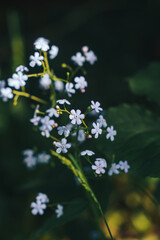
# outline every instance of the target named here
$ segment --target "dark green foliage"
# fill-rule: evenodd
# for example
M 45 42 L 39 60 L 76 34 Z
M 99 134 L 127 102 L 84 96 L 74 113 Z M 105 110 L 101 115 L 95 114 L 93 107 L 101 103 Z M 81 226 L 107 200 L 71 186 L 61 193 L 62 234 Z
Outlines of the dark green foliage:
M 146 68 L 141 70 L 131 77 L 128 78 L 129 85 L 133 93 L 144 96 L 146 96 L 149 101 L 153 101 L 158 103 L 160 104 L 160 63 L 154 62 L 156 63 L 152 63 Z
M 141 107 L 137 105 L 125 105 L 127 104 L 112 108 L 107 111 L 106 118 L 108 121 L 108 125 L 113 124 L 113 125 L 117 131 L 117 135 L 114 142 L 109 141 L 103 137 L 99 140 L 99 145 L 98 143 L 99 150 L 106 154 L 110 161 L 117 162 L 121 160 L 127 160 L 131 166 L 130 173 L 142 177 L 147 176 L 156 177 L 160 177 L 160 122 L 160 118 L 155 116 L 152 112 Z
M 86 202 L 82 199 L 74 199 L 73 201 L 69 202 L 67 203 L 69 204 L 64 204 L 64 215 L 59 218 L 57 218 L 53 209 L 53 216 L 49 217 L 39 229 L 35 231 L 35 233 L 31 236 L 30 240 L 34 240 L 38 239 L 48 232 L 49 231 L 50 231 L 54 228 L 58 226 L 60 226 L 68 222 L 73 220 L 78 217 L 82 214 L 86 207 Z

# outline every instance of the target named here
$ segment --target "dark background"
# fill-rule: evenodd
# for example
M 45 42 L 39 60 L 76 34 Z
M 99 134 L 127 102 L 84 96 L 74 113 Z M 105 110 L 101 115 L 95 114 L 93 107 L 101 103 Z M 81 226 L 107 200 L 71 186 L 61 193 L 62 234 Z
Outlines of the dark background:
M 39 37 L 44 37 L 50 40 L 52 44 L 59 46 L 60 51 L 58 56 L 54 61 L 53 67 L 59 77 L 63 76 L 65 71 L 61 70 L 61 62 L 71 64 L 70 57 L 82 48 L 83 45 L 87 45 L 94 51 L 98 58 L 98 60 L 94 66 L 87 66 L 87 78 L 89 85 L 86 95 L 82 98 L 75 100 L 82 106 L 88 101 L 92 99 L 100 101 L 104 109 L 124 103 L 137 103 L 150 107 L 150 104 L 144 98 L 135 96 L 129 89 L 126 78 L 148 65 L 152 61 L 160 61 L 160 1 L 156 0 L 129 0 L 96 1 L 46 1 L 42 3 L 36 1 L 31 3 L 14 1 L 2 3 L 0 9 L 0 79 L 8 79 L 12 74 L 17 66 L 21 64 L 28 66 L 28 61 L 29 57 L 33 52 L 33 42 Z M 0 176 L 1 180 L 0 197 L 0 223 L 2 232 L 0 239 L 4 240 L 11 239 L 17 240 L 22 239 L 35 229 L 42 220 L 36 220 L 32 218 L 28 207 L 38 191 L 46 190 L 46 186 L 40 187 L 39 183 L 35 184 L 36 181 L 49 179 L 53 180 L 52 172 L 47 166 L 34 172 L 29 172 L 22 163 L 22 159 L 21 150 L 37 145 L 39 151 L 46 150 L 48 142 L 32 131 L 29 120 L 32 117 L 33 111 L 26 100 L 21 100 L 17 107 L 12 106 L 12 102 L 6 103 L 0 102 L 0 137 L 1 141 L 0 150 Z M 65 189 L 68 189 L 63 194 L 59 194 L 57 184 L 53 193 L 60 199 L 72 188 L 72 180 Z M 76 230 L 72 232 L 69 225 L 67 234 L 73 239 L 79 239 Z

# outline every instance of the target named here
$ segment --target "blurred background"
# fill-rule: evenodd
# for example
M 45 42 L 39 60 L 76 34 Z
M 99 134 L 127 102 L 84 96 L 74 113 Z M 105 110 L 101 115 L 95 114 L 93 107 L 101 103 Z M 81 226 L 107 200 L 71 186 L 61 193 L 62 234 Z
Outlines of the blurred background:
M 54 61 L 52 66 L 59 77 L 65 75 L 61 67 L 62 62 L 70 64 L 70 57 L 80 50 L 82 46 L 87 45 L 97 54 L 98 60 L 94 66 L 88 66 L 86 70 L 88 85 L 87 94 L 83 96 L 79 95 L 76 101 L 81 107 L 92 99 L 100 101 L 104 109 L 124 103 L 137 103 L 148 108 L 154 108 L 154 106 L 144 98 L 133 94 L 130 90 L 126 79 L 145 67 L 151 62 L 160 60 L 160 0 L 103 0 L 81 1 L 46 1 L 42 4 L 38 2 L 27 3 L 16 1 L 4 2 L 0 9 L 0 80 L 7 80 L 21 63 L 28 66 L 29 56 L 34 53 L 33 42 L 39 37 L 45 37 L 60 48 L 58 57 Z M 48 193 L 56 201 L 71 200 L 82 195 L 81 190 L 76 184 L 70 171 L 56 162 L 56 167 L 59 171 L 54 171 L 55 165 L 39 167 L 35 170 L 29 172 L 23 164 L 22 149 L 36 147 L 38 151 L 48 150 L 48 141 L 40 137 L 38 133 L 33 131 L 29 121 L 33 114 L 33 109 L 25 99 L 21 99 L 15 108 L 11 101 L 7 103 L 0 102 L 0 137 L 1 141 L 0 150 L 0 226 L 1 230 L 0 239 L 5 240 L 11 239 L 16 240 L 30 239 L 51 240 L 100 239 L 96 227 L 90 221 L 90 217 L 84 205 L 77 214 L 77 218 L 55 228 L 51 224 L 41 233 L 34 234 L 52 214 L 48 213 L 43 217 L 33 217 L 30 212 L 29 205 L 39 191 Z M 127 176 L 120 177 L 114 177 L 109 181 L 98 181 L 94 186 L 105 211 L 114 236 L 118 239 L 133 239 L 156 240 L 160 237 L 158 203 L 150 196 L 150 192 L 158 195 L 159 184 L 158 180 L 152 179 L 140 180 L 149 193 L 147 197 L 142 188 L 137 188 L 136 181 Z M 102 222 L 101 227 L 105 234 L 105 228 Z M 34 86 L 34 92 L 38 92 Z

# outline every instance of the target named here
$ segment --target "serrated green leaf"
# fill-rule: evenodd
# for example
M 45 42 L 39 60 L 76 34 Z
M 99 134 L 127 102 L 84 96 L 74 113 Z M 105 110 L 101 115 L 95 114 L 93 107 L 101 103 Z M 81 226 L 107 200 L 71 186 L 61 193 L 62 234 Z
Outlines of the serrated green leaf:
M 149 101 L 156 101 L 154 102 L 160 103 L 160 96 L 159 92 L 160 86 L 160 63 L 151 63 L 148 67 L 142 70 L 137 73 L 132 77 L 129 78 L 128 81 L 130 87 L 133 92 L 134 93 L 139 95 L 146 96 Z
M 39 229 L 28 239 L 33 240 L 39 239 L 42 236 L 49 231 L 50 231 L 54 228 L 64 224 L 77 218 L 85 210 L 87 205 L 85 200 L 78 198 L 80 199 L 76 199 L 70 202 L 70 204 L 64 205 L 64 215 L 59 218 L 57 218 L 53 210 L 53 216 L 52 216 L 47 220 L 45 222 L 43 226 Z
M 108 119 L 108 126 L 112 124 L 117 131 L 117 135 L 114 142 L 112 142 L 109 140 L 105 139 L 105 136 L 99 139 L 97 146 L 111 161 L 114 154 L 115 154 L 115 162 L 119 162 L 121 160 L 127 160 L 131 167 L 129 172 L 135 175 L 144 177 L 145 176 L 160 177 L 160 118 L 157 117 L 149 111 L 141 107 L 134 105 L 133 106 L 127 105 L 121 105 L 121 106 L 109 109 L 107 113 L 106 119 Z

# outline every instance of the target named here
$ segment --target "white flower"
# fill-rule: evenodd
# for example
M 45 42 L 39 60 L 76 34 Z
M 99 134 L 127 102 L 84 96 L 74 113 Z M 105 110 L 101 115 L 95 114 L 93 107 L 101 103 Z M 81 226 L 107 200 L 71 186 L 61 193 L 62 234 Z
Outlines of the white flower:
M 107 168 L 107 163 L 105 159 L 101 158 L 95 158 L 97 159 L 95 160 L 100 162 L 102 167 Z
M 72 56 L 71 59 L 73 61 L 78 65 L 81 66 L 83 66 L 83 64 L 85 61 L 85 57 L 83 56 L 82 55 L 80 52 L 77 52 L 76 55 Z
M 99 123 L 100 127 L 107 127 L 107 125 L 106 121 L 101 114 L 99 117 L 99 119 L 97 119 L 97 123 Z
M 69 97 L 73 96 L 70 94 L 74 94 L 75 93 L 75 89 L 72 87 L 74 87 L 73 83 L 66 83 L 65 87 Z
M 35 156 L 33 155 L 29 155 L 25 157 L 23 161 L 28 168 L 32 168 L 36 166 L 37 160 Z
M 86 138 L 85 133 L 86 132 L 82 129 L 81 128 L 78 132 L 78 138 L 77 138 L 80 143 L 84 142 Z M 73 131 L 72 136 L 76 136 L 76 132 L 74 132 Z M 72 124 L 72 126 L 73 126 L 73 125 Z
M 32 54 L 30 57 L 30 61 L 29 65 L 32 67 L 35 67 L 35 65 L 41 66 L 42 64 L 42 62 L 41 61 L 45 58 L 42 56 L 40 56 L 39 52 L 35 52 L 33 56 Z
M 113 163 L 112 163 L 111 167 L 108 172 L 108 175 L 111 176 L 113 174 L 119 174 L 119 170 L 118 169 L 120 168 L 119 164 Z
M 73 108 L 71 111 L 71 115 L 70 113 L 69 117 L 72 121 L 70 122 L 73 124 L 77 124 L 79 125 L 83 122 L 80 120 L 85 118 L 84 114 L 81 114 L 81 110 L 79 110 L 79 109 L 75 111 Z
M 39 50 L 46 51 L 49 49 L 49 45 L 47 44 L 49 44 L 49 40 L 46 39 L 42 37 L 41 37 L 37 39 L 34 43 L 35 48 Z
M 89 51 L 85 53 L 86 58 L 86 62 L 87 60 L 92 66 L 95 62 L 96 60 L 97 62 L 97 58 L 93 51 Z
M 97 100 L 97 102 L 91 101 L 91 108 L 95 110 L 97 113 L 103 110 L 100 106 L 100 104 Z
M 58 55 L 59 49 L 57 46 L 53 45 L 52 47 L 51 45 L 51 50 L 49 51 L 50 57 L 50 59 L 53 59 Z
M 59 153 L 63 152 L 61 153 L 66 153 L 69 151 L 67 149 L 71 147 L 71 144 L 66 142 L 68 141 L 64 138 L 60 141 L 62 142 L 56 142 L 56 146 L 57 148 L 56 152 Z
M 58 129 L 58 133 L 59 135 L 63 135 L 63 133 L 65 137 L 68 137 L 70 133 L 70 129 L 67 125 L 65 126 L 61 126 L 56 129 Z
M 95 134 L 95 138 L 98 138 L 98 135 L 101 134 L 102 134 L 102 129 L 100 128 L 100 124 L 98 123 L 94 123 L 92 124 L 94 128 L 92 130 L 91 128 L 91 133 L 94 134 Z
M 86 86 L 87 88 L 88 83 L 87 82 L 83 76 L 79 76 L 81 77 L 75 77 L 74 80 L 76 82 L 75 87 L 77 89 L 82 89 L 80 90 L 85 89 Z
M 82 151 L 81 154 L 82 156 L 86 155 L 91 156 L 95 154 L 94 152 L 89 150 L 84 150 L 86 151 Z
M 33 156 L 34 152 L 34 150 L 30 149 L 25 149 L 27 150 L 23 150 L 22 153 L 23 155 L 28 156 Z
M 107 129 L 108 135 L 107 133 L 106 138 L 109 139 L 109 137 L 111 141 L 114 141 L 114 136 L 117 135 L 116 129 L 115 131 L 112 125 L 111 127 L 108 127 Z
M 32 214 L 35 215 L 39 214 L 42 215 L 44 214 L 44 209 L 46 209 L 46 204 L 42 203 L 39 201 L 35 202 L 32 202 L 31 205 L 32 210 L 31 211 Z
M 50 131 L 48 129 L 44 129 L 46 130 L 41 131 L 41 135 L 47 138 L 51 137 L 50 136 Z
M 59 115 L 56 109 L 55 108 L 51 108 L 45 111 L 47 112 L 49 117 L 51 117 L 55 116 L 57 119 L 59 116 Z
M 36 116 L 31 119 L 30 120 L 31 124 L 32 122 L 34 126 L 38 126 L 39 123 L 41 119 L 41 117 L 37 116 Z
M 61 81 L 55 80 L 57 81 L 54 81 L 55 90 L 60 92 L 63 91 L 64 87 L 64 83 Z
M 61 217 L 63 214 L 63 206 L 59 204 L 58 203 L 57 208 L 55 211 L 56 215 L 57 213 L 57 218 Z
M 100 173 L 104 174 L 105 172 L 104 166 L 103 166 L 101 162 L 96 160 L 94 163 L 96 165 L 92 165 L 91 168 L 94 170 L 96 170 L 94 171 L 98 174 L 102 174 Z
M 55 101 L 60 104 L 66 104 L 70 105 L 71 104 L 68 100 L 64 99 L 60 99 L 60 100 Z
M 81 143 L 85 141 L 85 131 L 82 129 L 80 129 L 78 133 L 78 141 Z
M 49 89 L 52 81 L 51 80 L 49 76 L 50 75 L 46 73 L 42 78 L 41 76 L 39 83 L 41 88 L 47 90 Z
M 38 193 L 38 196 L 36 198 L 37 202 L 46 203 L 50 202 L 49 201 L 49 199 L 47 195 L 43 193 Z
M 40 129 L 42 132 L 40 133 L 44 136 L 49 137 L 50 135 L 50 133 L 49 133 L 52 129 L 53 124 L 54 126 L 55 121 L 53 120 L 49 120 L 51 119 L 47 116 L 43 117 L 45 118 L 41 118 L 42 127 L 41 125 Z
M 40 153 L 39 153 L 37 157 L 37 162 L 40 163 L 45 163 L 45 164 L 49 163 L 49 161 L 51 157 L 50 155 L 44 152 Z
M 15 87 L 15 89 L 19 89 L 21 86 L 25 86 L 26 84 L 25 80 L 26 82 L 28 79 L 27 75 L 23 75 L 23 73 L 21 72 L 17 72 L 19 73 L 14 73 L 12 76 L 12 78 L 9 78 L 8 81 L 8 85 L 11 87 Z
M 8 87 L 6 88 L 2 88 L 0 91 L 1 95 L 0 93 L 0 96 L 4 102 L 8 101 L 8 100 L 13 98 L 13 96 L 12 89 Z
M 21 65 L 16 68 L 16 72 L 20 72 L 18 71 L 23 72 L 25 71 L 28 72 L 30 70 L 28 68 L 22 65 Z
M 123 169 L 125 173 L 127 173 L 129 168 L 131 167 L 129 166 L 127 161 L 120 161 L 119 163 L 119 167 L 122 171 Z

